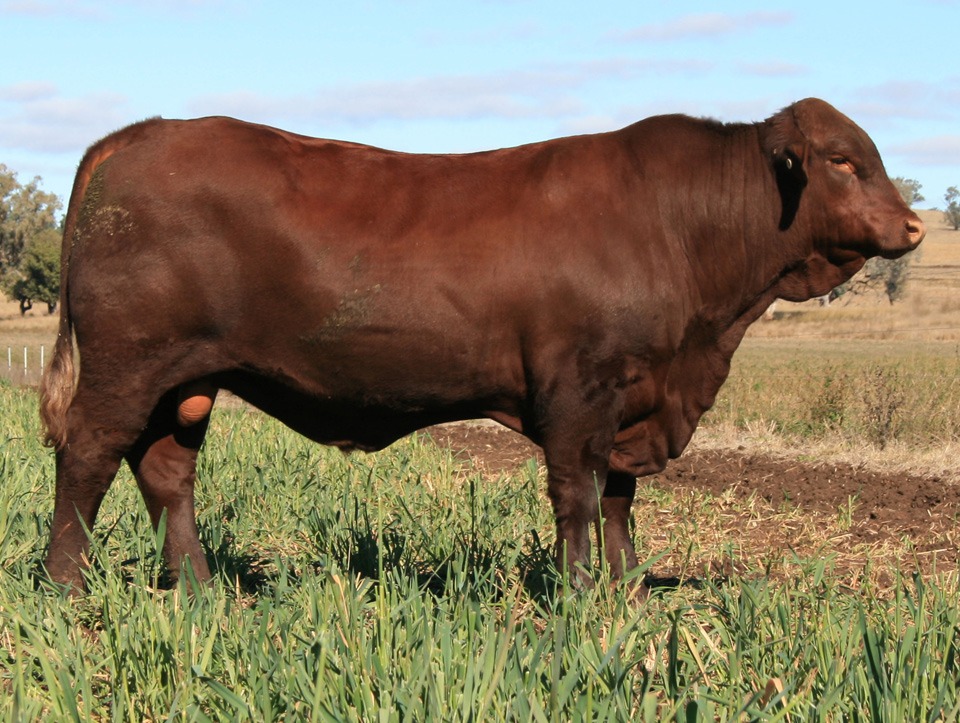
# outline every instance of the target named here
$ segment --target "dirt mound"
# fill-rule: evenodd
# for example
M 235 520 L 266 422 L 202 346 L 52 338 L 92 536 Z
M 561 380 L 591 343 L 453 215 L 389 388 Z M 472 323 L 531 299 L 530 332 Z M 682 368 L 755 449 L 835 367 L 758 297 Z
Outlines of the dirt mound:
M 956 545 L 944 550 L 945 539 L 952 539 L 960 511 L 960 488 L 936 478 L 878 472 L 848 464 L 805 462 L 763 456 L 743 450 L 724 450 L 694 449 L 672 461 L 664 472 L 641 481 L 649 485 L 670 490 L 698 490 L 716 496 L 733 494 L 737 499 L 746 500 L 754 496 L 767 502 L 772 508 L 795 507 L 814 516 L 821 515 L 836 518 L 840 510 L 850 510 L 849 542 L 875 543 L 907 536 L 913 538 L 917 552 L 936 547 L 945 554 L 940 560 L 957 562 Z M 541 450 L 521 436 L 494 426 L 463 424 L 432 428 L 429 432 L 437 445 L 447 446 L 488 474 L 512 471 L 533 457 L 542 461 Z

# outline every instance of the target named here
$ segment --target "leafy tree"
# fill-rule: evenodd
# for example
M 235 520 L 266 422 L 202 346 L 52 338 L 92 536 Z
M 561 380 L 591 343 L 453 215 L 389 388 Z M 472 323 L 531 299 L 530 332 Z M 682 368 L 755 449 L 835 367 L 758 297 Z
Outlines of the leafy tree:
M 866 269 L 869 277 L 876 278 L 878 284 L 886 295 L 890 304 L 902 298 L 905 290 L 911 261 L 910 255 L 891 260 L 875 257 L 867 261 L 871 268 Z
M 952 186 L 947 189 L 944 198 L 947 205 L 944 214 L 945 221 L 953 226 L 953 230 L 960 230 L 960 191 L 956 186 Z
M 41 191 L 39 185 L 41 180 L 38 176 L 25 186 L 19 183 L 15 172 L 0 163 L 0 288 L 8 296 L 19 301 L 22 314 L 31 307 L 34 300 L 46 302 L 52 312 L 56 305 L 59 287 L 59 256 L 60 244 L 55 215 L 61 206 L 60 199 L 54 194 Z
M 60 234 L 56 228 L 45 228 L 36 234 L 27 242 L 17 269 L 9 272 L 4 280 L 4 290 L 11 298 L 20 300 L 21 314 L 32 308 L 32 301 L 47 303 L 50 314 L 54 312 L 59 298 L 60 276 Z
M 920 193 L 921 185 L 917 180 L 900 177 L 897 177 L 891 180 L 907 205 L 911 207 L 925 200 L 924 196 Z
M 41 180 L 38 176 L 24 186 L 18 182 L 16 173 L 0 163 L 0 272 L 6 273 L 18 266 L 28 240 L 42 230 L 56 227 L 55 213 L 61 208 L 61 200 L 54 194 L 42 191 L 39 187 Z
M 830 293 L 829 298 L 835 299 L 845 294 L 855 295 L 878 291 L 883 292 L 891 305 L 902 298 L 905 291 L 912 259 L 916 257 L 919 252 L 915 251 L 897 259 L 890 260 L 879 257 L 870 258 L 859 273 Z

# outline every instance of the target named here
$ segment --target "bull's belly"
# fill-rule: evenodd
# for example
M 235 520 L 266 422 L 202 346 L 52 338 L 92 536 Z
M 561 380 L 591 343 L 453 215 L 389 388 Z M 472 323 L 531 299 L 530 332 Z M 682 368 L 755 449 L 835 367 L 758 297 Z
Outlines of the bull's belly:
M 416 399 L 408 394 L 403 397 L 375 400 L 352 394 L 315 393 L 297 389 L 278 381 L 244 373 L 232 373 L 219 376 L 218 384 L 311 440 L 345 450 L 376 451 L 417 430 L 436 424 L 491 416 L 485 408 L 491 406 L 489 400 L 470 398 L 452 398 L 445 400 Z
M 524 371 L 496 358 L 507 359 L 506 354 L 488 358 L 482 366 L 475 357 L 414 354 L 390 353 L 357 353 L 355 345 L 337 355 L 329 351 L 318 358 L 307 355 L 272 366 L 259 359 L 257 368 L 220 374 L 214 384 L 231 391 L 310 439 L 346 450 L 357 449 L 367 451 L 378 450 L 419 429 L 440 423 L 488 417 L 538 443 L 536 411 L 526 406 L 532 396 L 525 384 Z M 610 470 L 640 476 L 662 471 L 669 459 L 679 456 L 690 440 L 702 413 L 709 407 L 721 379 L 690 385 L 682 391 L 661 389 L 650 374 L 643 374 L 628 394 L 627 417 L 616 432 L 609 458 Z

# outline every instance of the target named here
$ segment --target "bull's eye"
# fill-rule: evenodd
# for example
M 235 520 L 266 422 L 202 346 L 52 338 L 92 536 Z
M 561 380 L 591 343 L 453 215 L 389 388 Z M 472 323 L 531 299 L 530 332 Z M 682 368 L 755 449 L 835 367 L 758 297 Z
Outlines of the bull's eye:
M 829 158 L 829 161 L 833 168 L 840 171 L 853 174 L 856 173 L 856 168 L 850 160 L 844 156 L 840 155 L 834 155 Z

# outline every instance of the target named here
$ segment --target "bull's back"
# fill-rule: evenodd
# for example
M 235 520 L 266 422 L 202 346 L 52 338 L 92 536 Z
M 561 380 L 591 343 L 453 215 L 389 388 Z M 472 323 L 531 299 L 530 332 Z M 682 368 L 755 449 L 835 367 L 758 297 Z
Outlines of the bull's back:
M 70 280 L 77 300 L 78 337 L 101 339 L 104 334 L 136 335 L 138 343 L 216 339 L 227 352 L 222 363 L 278 365 L 318 395 L 336 389 L 389 396 L 431 393 L 497 395 L 522 381 L 520 346 L 533 321 L 549 314 L 551 294 L 570 294 L 562 265 L 569 264 L 570 275 L 583 274 L 583 251 L 570 201 L 584 192 L 572 190 L 563 167 L 579 149 L 560 142 L 461 156 L 409 155 L 340 142 L 312 139 L 218 117 L 193 121 L 155 121 L 133 142 L 111 154 L 96 170 L 79 216 L 78 239 L 83 252 Z

